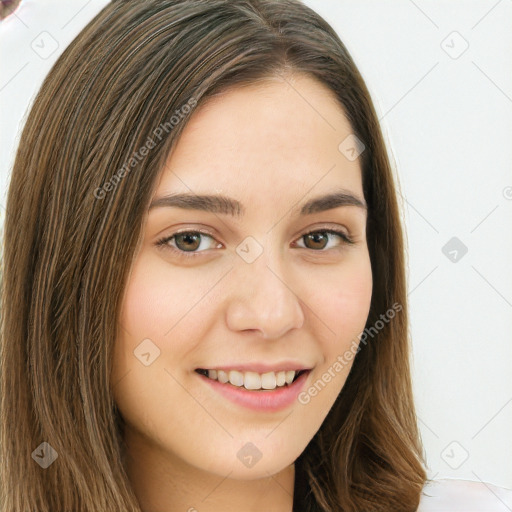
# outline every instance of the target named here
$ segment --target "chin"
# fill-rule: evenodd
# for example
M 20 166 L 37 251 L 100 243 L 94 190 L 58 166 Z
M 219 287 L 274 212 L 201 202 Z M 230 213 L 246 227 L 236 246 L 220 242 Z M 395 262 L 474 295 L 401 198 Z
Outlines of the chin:
M 206 470 L 224 477 L 228 474 L 230 478 L 237 480 L 252 480 L 270 477 L 279 473 L 294 463 L 307 444 L 307 440 L 301 443 L 292 439 L 288 436 L 284 438 L 277 438 L 276 433 L 270 433 L 266 430 L 259 433 L 254 433 L 246 439 L 252 439 L 252 441 L 238 440 L 230 445 L 215 451 L 215 460 Z M 276 436 L 272 441 L 271 436 Z M 223 456 L 218 455 L 223 452 Z

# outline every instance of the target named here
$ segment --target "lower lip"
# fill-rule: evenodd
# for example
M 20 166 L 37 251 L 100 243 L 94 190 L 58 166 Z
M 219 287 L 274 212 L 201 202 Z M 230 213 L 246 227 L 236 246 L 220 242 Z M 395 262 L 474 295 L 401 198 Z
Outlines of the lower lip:
M 196 374 L 201 378 L 217 392 L 229 400 L 234 403 L 256 411 L 265 412 L 273 412 L 282 410 L 293 404 L 297 399 L 298 394 L 301 392 L 311 371 L 310 369 L 299 376 L 291 385 L 287 385 L 271 390 L 248 390 L 243 387 L 238 387 L 228 383 L 220 383 L 219 381 L 211 379 L 201 374 Z

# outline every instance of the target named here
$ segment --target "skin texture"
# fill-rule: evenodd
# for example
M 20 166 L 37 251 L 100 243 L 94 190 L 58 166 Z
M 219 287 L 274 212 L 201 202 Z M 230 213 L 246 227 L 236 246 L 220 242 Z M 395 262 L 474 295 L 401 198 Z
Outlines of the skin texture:
M 144 511 L 292 511 L 294 462 L 321 425 L 346 380 L 352 361 L 348 362 L 307 405 L 298 402 L 279 412 L 256 412 L 231 402 L 213 390 L 193 370 L 255 362 L 271 363 L 292 360 L 312 369 L 304 389 L 312 385 L 351 347 L 365 327 L 372 295 L 372 273 L 366 238 L 366 210 L 351 205 L 300 217 L 299 207 L 309 199 L 343 188 L 364 201 L 360 163 L 348 159 L 337 147 L 352 131 L 338 102 L 325 86 L 302 74 L 229 90 L 211 99 L 194 112 L 161 174 L 154 198 L 170 193 L 224 194 L 240 201 L 247 210 L 241 219 L 224 214 L 164 207 L 151 209 L 144 222 L 144 235 L 133 262 L 120 313 L 121 334 L 115 345 L 112 381 L 115 401 L 126 423 L 127 471 Z M 195 245 L 174 239 L 158 249 L 155 242 L 184 228 L 209 232 Z M 147 367 L 133 354 L 139 344 L 148 337 L 161 352 Z M 249 264 L 235 250 L 249 236 L 257 240 L 264 252 Z M 324 228 L 342 230 L 355 241 L 349 246 L 337 234 L 315 243 L 303 235 Z M 263 456 L 252 468 L 242 464 L 236 453 L 250 441 Z M 180 258 L 172 251 L 194 246 L 198 249 L 190 258 Z

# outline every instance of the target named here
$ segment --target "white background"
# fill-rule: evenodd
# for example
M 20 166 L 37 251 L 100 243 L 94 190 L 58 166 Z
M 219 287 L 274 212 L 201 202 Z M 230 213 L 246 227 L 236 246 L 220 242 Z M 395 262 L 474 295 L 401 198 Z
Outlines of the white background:
M 353 56 L 372 94 L 396 170 L 408 241 L 408 269 L 414 387 L 420 426 L 431 478 L 463 478 L 512 488 L 512 342 L 512 29 L 512 0 L 305 0 L 332 25 Z M 103 0 L 22 0 L 21 8 L 0 24 L 0 99 L 1 125 L 0 148 L 0 212 L 3 219 L 7 185 L 19 134 L 27 109 L 49 68 L 75 36 L 107 2 Z M 454 237 L 458 238 L 453 246 L 442 248 Z M 468 253 L 460 251 L 463 243 Z

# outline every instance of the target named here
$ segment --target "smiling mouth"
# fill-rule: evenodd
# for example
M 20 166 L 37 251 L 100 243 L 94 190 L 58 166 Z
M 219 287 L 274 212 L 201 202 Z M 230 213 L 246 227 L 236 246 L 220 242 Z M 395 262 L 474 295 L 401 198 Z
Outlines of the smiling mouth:
M 230 384 L 236 387 L 257 391 L 265 391 L 283 388 L 289 386 L 303 374 L 311 370 L 295 370 L 261 373 L 246 371 L 229 370 L 229 371 L 218 370 L 196 369 L 196 372 L 212 380 L 217 381 L 223 384 Z

